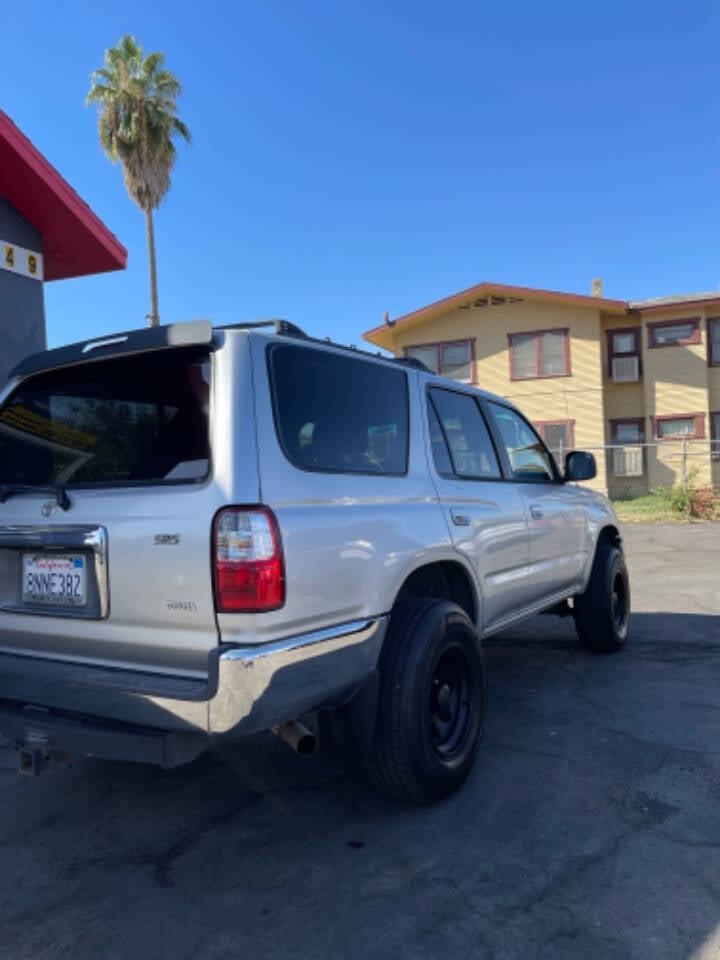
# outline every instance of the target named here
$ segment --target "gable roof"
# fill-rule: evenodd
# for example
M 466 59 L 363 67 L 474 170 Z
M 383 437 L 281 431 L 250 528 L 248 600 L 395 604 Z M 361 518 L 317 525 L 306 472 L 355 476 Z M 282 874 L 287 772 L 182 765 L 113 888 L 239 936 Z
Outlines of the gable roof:
M 366 331 L 363 335 L 366 340 L 391 350 L 393 332 L 400 328 L 409 328 L 426 322 L 450 310 L 472 305 L 477 301 L 493 302 L 510 302 L 525 300 L 554 303 L 559 305 L 576 306 L 602 310 L 607 313 L 625 314 L 629 309 L 626 301 L 594 296 L 559 292 L 512 285 L 499 284 L 486 281 L 397 318 L 391 326 L 383 324 Z
M 0 109 L 0 195 L 29 223 L 41 234 L 45 280 L 54 280 L 121 269 L 127 265 L 127 251 L 97 216 L 4 112 Z

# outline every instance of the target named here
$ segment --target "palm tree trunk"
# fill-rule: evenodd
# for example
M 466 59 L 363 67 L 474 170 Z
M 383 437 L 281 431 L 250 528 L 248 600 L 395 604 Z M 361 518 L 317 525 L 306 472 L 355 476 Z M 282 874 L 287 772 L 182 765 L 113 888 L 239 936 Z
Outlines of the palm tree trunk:
M 145 209 L 150 275 L 151 310 L 148 319 L 151 327 L 157 327 L 160 323 L 158 297 L 157 270 L 153 213 L 152 208 Z

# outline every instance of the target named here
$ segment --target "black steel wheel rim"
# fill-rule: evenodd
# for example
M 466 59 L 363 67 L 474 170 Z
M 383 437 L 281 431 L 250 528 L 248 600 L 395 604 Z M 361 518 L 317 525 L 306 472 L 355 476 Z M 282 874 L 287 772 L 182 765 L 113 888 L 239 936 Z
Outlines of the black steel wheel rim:
M 428 702 L 430 740 L 433 750 L 442 760 L 449 760 L 461 753 L 465 746 L 472 726 L 474 682 L 473 672 L 464 651 L 458 646 L 451 646 L 444 649 L 436 661 L 430 682 Z

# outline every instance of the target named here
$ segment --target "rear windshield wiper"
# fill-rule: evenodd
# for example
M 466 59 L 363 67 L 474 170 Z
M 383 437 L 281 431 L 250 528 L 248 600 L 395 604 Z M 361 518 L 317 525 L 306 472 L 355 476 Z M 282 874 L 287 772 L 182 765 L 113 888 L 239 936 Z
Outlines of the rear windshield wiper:
M 64 485 L 60 484 L 47 486 L 17 483 L 0 483 L 0 504 L 4 503 L 12 496 L 27 493 L 42 493 L 49 494 L 54 497 L 59 507 L 66 512 L 71 508 L 72 503 Z

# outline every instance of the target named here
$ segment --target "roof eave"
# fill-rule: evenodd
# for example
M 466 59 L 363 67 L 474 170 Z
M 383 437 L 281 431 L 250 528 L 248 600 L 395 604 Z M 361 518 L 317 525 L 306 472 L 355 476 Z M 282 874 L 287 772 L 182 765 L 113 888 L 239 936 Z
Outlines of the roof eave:
M 0 110 L 0 137 L 35 179 L 56 197 L 76 229 L 86 236 L 88 243 L 94 246 L 93 254 L 87 258 L 87 269 L 79 269 L 77 264 L 71 269 L 63 269 L 62 255 L 50 250 L 45 257 L 45 279 L 50 280 L 123 269 L 127 266 L 127 250 L 69 184 L 35 147 L 4 111 Z M 37 229 L 43 234 L 42 226 L 25 217 Z M 12 196 L 7 196 L 8 201 L 18 208 Z M 20 208 L 19 213 L 24 216 Z
M 555 303 L 568 306 L 573 305 L 589 309 L 597 309 L 605 313 L 621 315 L 628 313 L 628 305 L 626 301 L 517 286 L 484 282 L 400 317 L 393 321 L 392 325 L 384 324 L 366 331 L 363 335 L 366 340 L 389 349 L 388 344 L 392 344 L 393 332 L 399 327 L 410 328 L 433 319 L 451 310 L 464 305 L 483 295 L 516 297 L 520 299 Z

